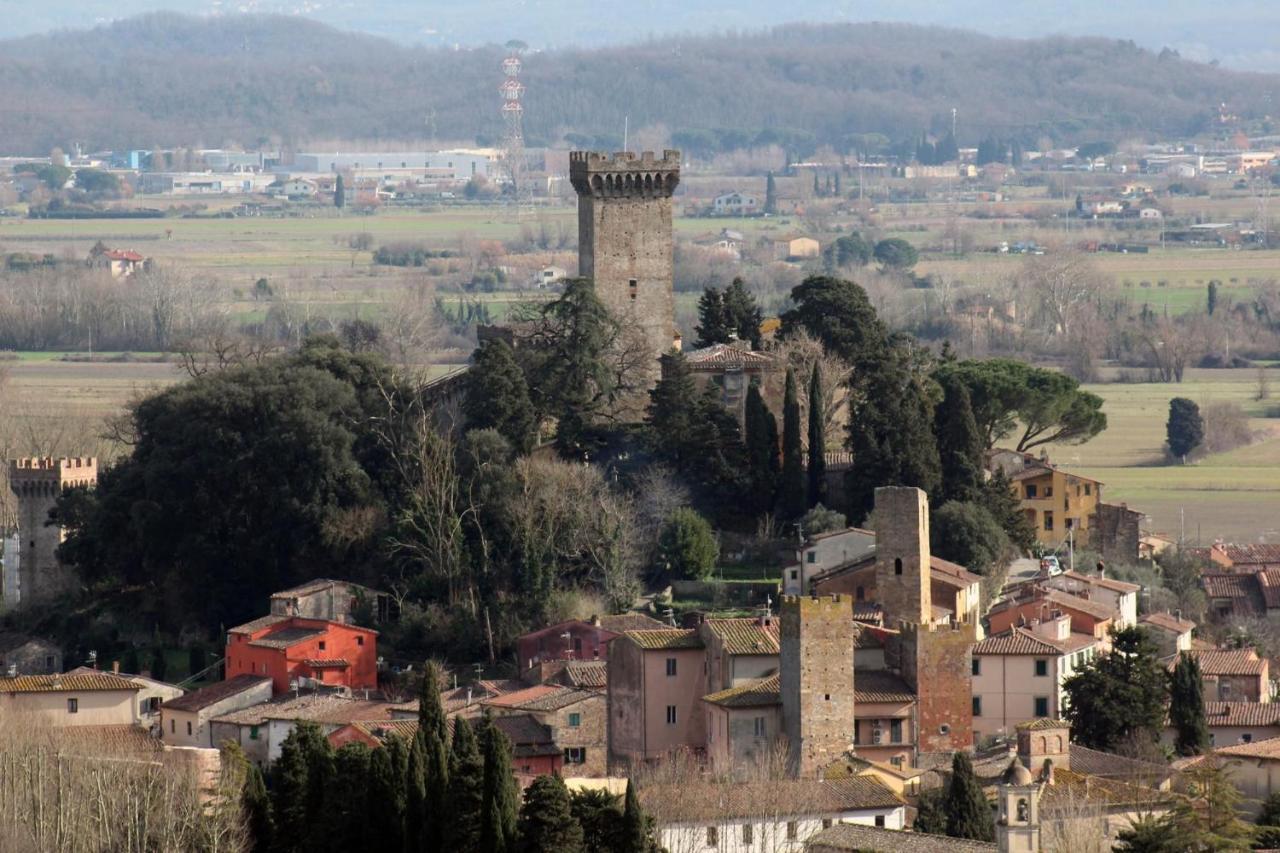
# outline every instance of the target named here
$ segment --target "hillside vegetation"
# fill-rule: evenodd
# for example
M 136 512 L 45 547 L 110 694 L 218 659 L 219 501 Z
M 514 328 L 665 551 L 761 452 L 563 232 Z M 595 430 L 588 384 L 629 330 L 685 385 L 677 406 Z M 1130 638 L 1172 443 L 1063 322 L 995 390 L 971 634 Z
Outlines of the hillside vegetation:
M 1033 143 L 1043 135 L 1064 143 L 1093 137 L 1138 134 L 1185 136 L 1211 127 L 1219 102 L 1246 119 L 1263 117 L 1266 104 L 1280 102 L 1280 76 L 1232 72 L 1140 49 L 1132 43 L 1095 38 L 998 39 L 960 31 L 896 24 L 788 25 L 759 33 L 650 40 L 620 48 L 535 53 L 526 59 L 527 133 L 532 144 L 569 140 L 586 144 L 619 144 L 625 116 L 633 129 L 661 125 L 669 131 L 718 131 L 719 139 L 788 141 L 800 154 L 817 142 L 846 146 L 856 134 L 879 133 L 901 142 L 925 130 L 949 127 L 952 107 L 959 111 L 962 145 L 992 133 Z M 253 144 L 272 140 L 288 146 L 326 138 L 412 140 L 431 135 L 457 140 L 493 141 L 501 132 L 497 87 L 501 47 L 450 50 L 407 47 L 296 18 L 243 16 L 209 20 L 157 13 L 91 29 L 0 42 L 0 150 L 34 153 L 78 141 L 92 147 Z

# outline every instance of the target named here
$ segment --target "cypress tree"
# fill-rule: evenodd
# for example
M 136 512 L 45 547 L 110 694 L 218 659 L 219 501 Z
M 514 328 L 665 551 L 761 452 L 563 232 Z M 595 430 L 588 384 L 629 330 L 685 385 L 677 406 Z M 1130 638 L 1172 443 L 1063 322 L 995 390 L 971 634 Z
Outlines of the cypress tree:
M 699 299 L 697 307 L 698 323 L 695 327 L 696 339 L 694 344 L 695 348 L 702 348 L 729 341 L 729 334 L 731 330 L 723 293 L 717 288 L 707 286 Z
M 465 378 L 466 391 L 462 407 L 469 429 L 494 428 L 522 453 L 530 452 L 536 435 L 537 421 L 526 378 L 516 361 L 513 351 L 505 341 L 494 338 L 482 342 L 473 355 L 473 364 Z
M 620 822 L 614 853 L 654 853 L 660 849 L 653 836 L 653 820 L 645 814 L 640 805 L 634 783 L 628 778 L 621 824 Z
M 307 765 L 306 790 L 306 814 L 308 843 L 312 849 L 322 849 L 326 846 L 328 821 L 333 805 L 331 793 L 336 775 L 334 750 L 318 725 L 307 721 L 297 723 L 295 731 L 301 730 L 303 734 L 304 752 Z
M 735 277 L 723 293 L 722 298 L 725 320 L 729 332 L 737 335 L 739 340 L 750 343 L 753 349 L 759 349 L 762 342 L 760 328 L 763 318 L 763 314 L 751 292 L 747 289 L 742 277 Z
M 474 733 L 466 719 L 459 717 L 454 721 L 454 731 L 450 747 L 449 766 L 449 813 L 451 850 L 473 850 L 479 843 L 479 833 L 483 800 L 483 779 L 484 765 Z
M 280 755 L 272 767 L 272 786 L 271 797 L 276 828 L 277 848 L 285 853 L 302 850 L 305 846 L 309 831 L 307 802 L 308 788 L 308 748 L 304 725 L 299 724 L 282 743 Z
M 345 207 L 345 182 L 342 174 L 338 174 L 335 183 L 334 204 L 336 208 L 341 209 Z
M 941 385 L 944 395 L 934 414 L 934 433 L 938 448 L 941 478 L 936 503 L 940 505 L 952 500 L 964 502 L 974 501 L 979 498 L 983 483 L 983 442 L 974 416 L 968 387 L 956 378 L 945 373 L 936 377 Z
M 404 833 L 405 848 L 406 853 L 416 853 L 422 849 L 422 842 L 425 836 L 427 810 L 426 775 L 426 765 L 427 759 L 420 729 L 413 739 L 409 748 L 406 778 L 406 803 Z
M 440 670 L 434 661 L 425 664 L 419 699 L 419 724 L 418 735 L 422 742 L 424 753 L 424 786 L 426 807 L 423 828 L 423 850 L 439 850 L 443 845 L 448 817 L 443 810 L 448 791 L 447 724 L 440 698 Z
M 943 788 L 936 788 L 920 792 L 916 817 L 912 825 L 912 830 L 919 833 L 942 835 L 947 834 L 947 822 L 946 805 L 947 791 Z
M 263 774 L 257 766 L 246 761 L 244 789 L 242 793 L 241 802 L 250 836 L 250 850 L 254 853 L 267 853 L 275 848 L 274 820 L 271 809 L 271 802 L 266 789 Z
M 485 722 L 481 738 L 481 747 L 483 758 L 483 806 L 479 848 L 482 853 L 515 853 L 519 795 L 511 764 L 511 745 L 505 734 L 489 721 Z
M 364 743 L 353 742 L 343 745 L 334 756 L 334 774 L 330 789 L 326 793 L 326 809 L 323 823 L 328 823 L 328 830 L 321 839 L 323 845 L 315 849 L 352 850 L 368 849 L 367 829 L 373 829 L 369 824 L 369 794 L 371 751 Z
M 800 517 L 806 510 L 805 468 L 800 429 L 800 412 L 794 371 L 789 368 L 786 373 L 783 413 L 782 469 L 778 513 L 783 520 L 792 521 Z
M 387 739 L 386 746 L 391 766 L 391 773 L 395 788 L 396 796 L 395 809 L 400 816 L 402 833 L 407 809 L 409 745 L 401 737 L 393 735 Z
M 827 484 L 825 464 L 825 431 L 824 414 L 825 404 L 821 381 L 820 364 L 815 360 L 809 386 L 808 437 L 808 508 L 827 503 Z
M 764 208 L 764 213 L 771 215 L 776 214 L 777 210 L 776 185 L 774 175 L 772 171 L 767 174 Z
M 389 747 L 390 741 L 387 745 L 373 750 L 369 762 L 368 793 L 369 849 L 394 853 L 403 849 L 404 794 L 403 779 L 397 779 Z M 394 742 L 400 742 L 398 738 L 394 738 Z
M 150 663 L 150 677 L 158 681 L 164 681 L 167 673 L 167 658 L 163 647 L 157 647 L 153 651 Z
M 521 853 L 578 853 L 583 850 L 583 830 L 571 811 L 569 793 L 562 779 L 555 775 L 541 775 L 525 790 L 524 801 L 519 813 L 518 828 Z
M 966 753 L 956 752 L 953 757 L 952 772 L 946 803 L 947 825 L 947 836 L 983 841 L 994 841 L 995 831 L 992 811 L 974 771 L 970 758 Z
M 1176 732 L 1175 750 L 1181 757 L 1202 754 L 1209 747 L 1209 735 L 1204 709 L 1203 687 L 1200 666 L 1196 659 L 1183 651 L 1174 669 L 1171 681 L 1169 719 Z
M 745 437 L 748 471 L 751 493 L 756 505 L 757 512 L 766 512 L 773 506 L 780 470 L 777 425 L 773 414 L 769 411 L 757 386 L 753 384 L 749 386 L 745 407 Z

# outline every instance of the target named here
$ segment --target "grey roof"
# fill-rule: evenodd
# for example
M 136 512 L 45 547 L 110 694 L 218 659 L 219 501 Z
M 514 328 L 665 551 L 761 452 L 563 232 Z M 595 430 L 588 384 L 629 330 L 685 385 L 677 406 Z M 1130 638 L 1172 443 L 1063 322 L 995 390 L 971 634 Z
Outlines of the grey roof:
M 312 638 L 325 635 L 326 631 L 323 629 L 302 627 L 288 627 L 249 642 L 251 646 L 274 648 L 287 648 Z
M 163 708 L 171 710 L 188 711 L 199 711 L 263 684 L 271 682 L 271 678 L 264 675 L 241 674 L 229 679 L 186 694 L 163 703 Z
M 839 823 L 808 838 L 806 849 L 810 853 L 825 853 L 839 851 L 857 851 L 861 853 L 986 853 L 997 849 L 997 844 L 855 824 Z

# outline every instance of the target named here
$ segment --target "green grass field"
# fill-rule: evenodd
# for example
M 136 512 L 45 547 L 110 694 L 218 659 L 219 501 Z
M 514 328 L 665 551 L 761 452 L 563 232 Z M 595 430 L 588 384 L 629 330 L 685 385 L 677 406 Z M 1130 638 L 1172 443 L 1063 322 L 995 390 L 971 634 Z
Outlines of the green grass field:
M 1109 428 L 1085 445 L 1051 447 L 1052 461 L 1103 482 L 1105 499 L 1110 503 L 1123 502 L 1149 516 L 1147 528 L 1177 537 L 1183 529 L 1188 540 L 1210 541 L 1218 536 L 1239 542 L 1280 541 L 1280 521 L 1276 511 L 1280 504 L 1280 421 L 1261 417 L 1269 406 L 1280 404 L 1280 399 L 1256 401 L 1257 375 L 1253 370 L 1191 370 L 1182 384 L 1107 384 L 1088 387 L 1104 398 Z M 1169 400 L 1176 396 L 1187 397 L 1201 404 L 1225 401 L 1239 403 L 1249 416 L 1256 441 L 1246 447 L 1210 456 L 1185 466 L 1165 464 L 1163 446 Z

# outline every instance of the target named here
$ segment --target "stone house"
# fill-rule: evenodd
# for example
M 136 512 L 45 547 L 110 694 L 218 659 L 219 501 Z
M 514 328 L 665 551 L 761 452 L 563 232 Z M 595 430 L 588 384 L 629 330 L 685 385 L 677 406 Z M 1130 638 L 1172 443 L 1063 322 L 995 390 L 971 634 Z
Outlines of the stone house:
M 159 707 L 161 738 L 167 746 L 214 748 L 222 741 L 214 739 L 212 721 L 217 717 L 268 701 L 273 695 L 271 679 L 265 675 L 242 674 L 163 702 Z M 256 732 L 250 739 L 255 741 L 259 738 Z
M 1239 701 L 1225 702 L 1205 699 L 1205 714 L 1210 746 L 1220 747 L 1257 742 L 1272 738 L 1280 737 L 1280 703 Z M 1171 748 L 1175 742 L 1176 730 L 1167 724 L 1161 736 L 1161 742 Z
M 935 621 L 946 621 L 953 618 L 977 625 L 981 600 L 981 577 L 956 564 L 930 555 L 929 572 L 931 617 Z M 868 555 L 833 567 L 811 577 L 810 588 L 814 594 L 846 594 L 852 596 L 856 605 L 878 603 L 876 557 L 873 549 Z
M 1254 818 L 1261 810 L 1262 804 L 1273 794 L 1280 791 L 1280 736 L 1266 739 L 1217 748 L 1213 754 L 1226 763 L 1227 770 L 1231 775 L 1232 783 L 1243 795 L 1241 808 L 1249 818 Z
M 1057 547 L 1073 536 L 1078 545 L 1087 542 L 1091 521 L 1095 517 L 1102 498 L 1102 482 L 1068 472 L 1050 463 L 1047 458 L 1010 450 L 997 449 L 988 456 L 988 467 L 1001 470 L 1008 476 L 1020 502 L 1020 506 L 1035 530 L 1037 540 L 1047 546 Z
M 368 616 L 376 622 L 386 621 L 388 614 L 390 598 L 388 594 L 353 582 L 330 579 L 316 579 L 270 595 L 270 614 L 274 616 L 299 617 L 351 624 L 356 624 L 358 614 L 362 607 L 368 610 Z
M 140 687 L 126 679 L 110 673 L 92 671 L 85 673 L 35 675 L 0 678 L 0 717 L 26 716 L 39 723 L 55 727 L 110 726 L 132 726 L 138 723 L 137 695 Z
M 705 647 L 696 629 L 666 629 L 626 631 L 611 644 L 608 668 L 609 750 L 610 761 L 655 760 L 677 750 L 688 749 L 701 752 L 705 745 L 705 716 L 700 701 L 706 681 L 704 669 Z
M 63 656 L 60 648 L 50 641 L 15 632 L 0 633 L 0 675 L 8 674 L 11 670 L 13 675 L 35 675 L 54 674 L 62 671 Z
M 775 674 L 778 666 L 779 642 L 778 626 L 774 617 L 767 615 L 745 618 L 707 618 L 698 626 L 699 636 L 705 647 L 706 693 L 712 693 Z
M 210 722 L 211 738 L 216 745 L 228 740 L 239 744 L 249 758 L 262 767 L 267 767 L 279 757 L 282 744 L 300 720 L 315 722 L 326 736 L 354 721 L 391 721 L 390 703 L 359 699 L 332 692 L 300 692 L 297 696 L 290 694 L 215 717 Z
M 1269 672 L 1269 660 L 1259 656 L 1254 649 L 1221 650 L 1217 649 L 1190 649 L 1185 652 L 1195 658 L 1200 665 L 1205 701 L 1268 703 L 1272 700 Z M 1171 672 L 1179 660 L 1175 655 L 1166 660 L 1167 667 Z
M 707 758 L 715 774 L 730 774 L 745 770 L 768 767 L 773 758 L 772 752 L 781 732 L 781 703 L 779 678 L 776 674 L 767 678 L 742 683 L 702 697 L 706 715 Z
M 621 633 L 628 630 L 662 629 L 670 626 L 643 614 L 630 613 L 618 615 L 593 616 L 588 620 L 570 620 L 528 632 L 516 638 L 516 650 L 519 668 L 528 678 L 539 682 L 551 677 L 561 669 L 565 661 L 604 661 L 608 659 L 608 646 Z
M 482 703 L 496 718 L 527 714 L 550 730 L 552 740 L 562 753 L 561 773 L 566 776 L 604 776 L 607 772 L 607 736 L 608 710 L 605 696 L 599 691 L 577 689 L 555 685 L 539 685 L 491 699 Z
M 710 386 L 716 386 L 721 405 L 736 417 L 740 425 L 745 425 L 745 403 L 750 386 L 762 386 L 768 374 L 778 370 L 774 357 L 770 354 L 751 350 L 748 343 L 743 342 L 713 344 L 708 347 L 690 351 L 685 354 L 685 362 L 699 390 L 704 391 Z
M 125 674 L 119 672 L 118 663 L 114 663 L 112 673 L 135 684 L 139 689 L 136 697 L 137 705 L 137 723 L 147 730 L 159 725 L 161 719 L 160 708 L 163 702 L 183 696 L 186 691 L 176 685 L 150 678 L 149 676 Z M 99 671 L 88 667 L 77 667 L 66 674 L 92 674 Z

